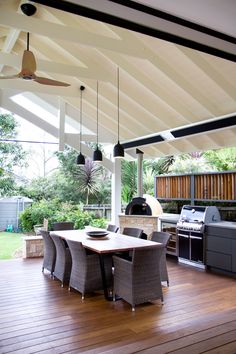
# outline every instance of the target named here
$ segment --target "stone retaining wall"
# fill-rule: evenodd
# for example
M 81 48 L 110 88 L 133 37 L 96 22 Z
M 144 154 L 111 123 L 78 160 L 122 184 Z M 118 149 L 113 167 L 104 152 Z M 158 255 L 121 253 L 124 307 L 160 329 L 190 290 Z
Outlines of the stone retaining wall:
M 23 258 L 30 258 L 39 257 L 43 257 L 44 253 L 44 249 L 43 240 L 42 236 L 25 236 L 27 237 L 23 237 Z

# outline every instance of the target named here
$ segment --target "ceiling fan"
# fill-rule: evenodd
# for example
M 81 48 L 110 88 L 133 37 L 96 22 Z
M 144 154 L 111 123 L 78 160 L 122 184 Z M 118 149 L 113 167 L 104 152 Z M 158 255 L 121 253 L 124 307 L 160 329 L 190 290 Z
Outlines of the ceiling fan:
M 63 86 L 67 87 L 71 85 L 70 84 L 38 76 L 35 74 L 36 70 L 36 60 L 34 55 L 32 51 L 29 50 L 29 33 L 27 33 L 27 49 L 25 50 L 24 51 L 22 59 L 22 63 L 21 70 L 18 74 L 9 76 L 0 76 L 0 79 L 14 79 L 19 78 L 24 80 L 33 81 L 34 81 L 40 84 L 46 85 L 59 86 Z M 28 5 L 34 6 L 30 4 L 23 4 L 28 6 L 30 6 Z M 22 11 L 26 14 L 26 13 L 24 8 L 24 12 L 22 7 Z M 31 12 L 29 16 L 28 12 L 27 14 L 29 17 L 32 13 Z M 31 11 L 35 9 L 30 9 Z
M 70 84 L 38 76 L 35 74 L 36 70 L 36 62 L 35 57 L 32 51 L 29 50 L 29 33 L 27 33 L 27 48 L 24 52 L 23 54 L 21 71 L 18 74 L 9 76 L 0 76 L 0 79 L 12 79 L 19 78 L 24 80 L 33 81 L 34 81 L 40 84 L 46 85 L 59 86 L 70 86 Z

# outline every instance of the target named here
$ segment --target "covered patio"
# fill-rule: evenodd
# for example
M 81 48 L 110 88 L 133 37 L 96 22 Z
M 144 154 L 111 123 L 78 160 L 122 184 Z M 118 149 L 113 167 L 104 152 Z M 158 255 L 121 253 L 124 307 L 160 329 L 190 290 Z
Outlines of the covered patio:
M 59 281 L 51 279 L 49 275 L 41 272 L 42 259 L 1 261 L 0 281 L 1 285 L 0 300 L 0 353 L 7 353 L 100 353 L 132 353 L 136 352 L 149 353 L 225 353 L 235 353 L 236 345 L 236 283 L 234 279 L 212 273 L 206 273 L 202 270 L 178 264 L 173 261 L 169 260 L 168 265 L 170 280 L 170 288 L 164 287 L 164 297 L 165 303 L 162 307 L 159 301 L 143 305 L 137 306 L 135 313 L 131 311 L 130 305 L 123 301 L 109 302 L 105 300 L 102 293 L 96 293 L 86 296 L 84 302 L 81 302 L 81 295 L 74 291 L 69 292 L 67 287 L 61 288 Z
M 119 139 L 125 149 L 125 159 L 137 159 L 136 148 L 144 152 L 144 158 L 152 158 L 236 145 L 236 91 L 235 4 L 230 1 L 217 2 L 217 6 L 211 7 L 211 1 L 205 1 L 199 13 L 192 0 L 189 13 L 164 8 L 162 1 L 129 1 L 129 5 L 122 1 L 100 1 L 93 4 L 82 0 L 66 2 L 71 10 L 62 11 L 61 4 L 65 1 L 34 1 L 38 9 L 34 16 L 24 16 L 19 6 L 26 1 L 14 0 L 3 0 L 0 4 L 0 76 L 16 75 L 21 69 L 22 55 L 26 48 L 27 32 L 29 32 L 30 47 L 36 58 L 38 75 L 69 83 L 70 87 L 43 86 L 35 82 L 17 79 L 0 79 L 0 106 L 5 109 L 22 117 L 57 138 L 60 151 L 67 144 L 79 151 L 81 142 L 83 154 L 91 157 L 93 152 L 87 143 L 96 141 L 97 117 L 99 112 L 99 141 L 105 147 L 116 144 L 119 113 Z M 107 302 L 101 293 L 90 295 L 82 302 L 79 294 L 60 287 L 60 283 L 41 272 L 42 258 L 21 260 L 1 261 L 0 274 L 0 353 L 7 353 L 135 353 L 236 353 L 236 279 L 180 264 L 169 258 L 168 263 L 170 287 L 164 287 L 164 306 L 158 301 L 140 306 L 132 313 L 129 305 L 123 301 Z M 103 165 L 113 174 L 112 199 L 112 220 L 117 224 L 121 201 L 120 162 L 109 156 L 103 158 Z M 80 126 L 80 85 L 86 87 L 83 96 L 83 126 Z M 44 108 L 46 114 L 40 116 L 28 107 L 32 104 Z M 117 97 L 117 66 L 120 70 L 119 107 Z M 158 7 L 169 14 L 164 20 L 160 15 Z M 178 10 L 189 9 L 183 0 Z M 97 105 L 97 80 L 99 84 L 99 111 Z M 78 139 L 82 128 L 82 140 Z

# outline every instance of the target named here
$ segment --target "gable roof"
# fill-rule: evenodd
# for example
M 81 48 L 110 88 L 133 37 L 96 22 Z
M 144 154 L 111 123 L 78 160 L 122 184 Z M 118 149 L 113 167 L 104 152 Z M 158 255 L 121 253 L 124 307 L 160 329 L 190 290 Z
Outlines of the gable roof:
M 56 127 L 52 125 L 49 118 L 46 122 L 11 99 L 20 93 L 26 96 L 30 94 L 30 98 L 55 114 L 60 106 L 66 112 L 66 122 L 74 128 L 77 133 L 66 133 L 63 137 L 64 142 L 79 149 L 79 86 L 84 85 L 86 89 L 83 94 L 83 141 L 96 141 L 96 120 L 97 116 L 96 85 L 99 80 L 99 142 L 107 144 L 115 144 L 117 140 L 117 84 L 116 69 L 120 67 L 120 140 L 126 148 L 126 157 L 135 158 L 136 146 L 144 152 L 144 158 L 151 158 L 200 150 L 211 149 L 227 146 L 235 146 L 236 136 L 236 69 L 234 59 L 236 53 L 234 33 L 228 29 L 224 32 L 219 32 L 219 28 L 211 28 L 210 34 L 199 32 L 204 41 L 197 50 L 184 46 L 184 41 L 179 44 L 151 36 L 154 31 L 153 27 L 163 25 L 163 20 L 149 21 L 145 26 L 139 21 L 144 21 L 155 12 L 149 13 L 142 12 L 143 18 L 137 15 L 137 2 L 130 1 L 136 8 L 110 15 L 117 19 L 127 27 L 136 15 L 136 25 L 131 26 L 135 31 L 119 27 L 108 21 L 104 22 L 111 5 L 122 6 L 123 1 L 109 1 L 102 0 L 98 2 L 78 1 L 70 1 L 71 5 L 80 5 L 84 10 L 83 16 L 63 11 L 40 3 L 46 3 L 50 6 L 51 1 L 38 1 L 36 14 L 29 18 L 20 11 L 20 0 L 7 0 L 0 3 L 0 63 L 1 75 L 15 74 L 20 70 L 22 54 L 26 46 L 26 32 L 30 32 L 30 48 L 35 55 L 37 62 L 37 74 L 70 83 L 68 88 L 46 86 L 17 79 L 11 80 L 0 80 L 1 106 L 27 119 L 55 136 L 60 136 L 59 122 Z M 210 54 L 201 50 L 203 46 L 209 46 L 205 41 L 210 36 L 213 41 L 212 48 L 227 54 L 225 58 Z M 88 7 L 94 11 L 99 4 L 99 20 L 85 17 Z M 229 1 L 225 1 L 225 9 L 228 5 L 228 27 L 235 5 L 231 9 Z M 197 32 L 196 26 L 194 30 L 178 24 L 186 35 Z M 165 6 L 162 1 L 138 1 L 147 4 Z M 199 131 L 196 127 L 210 124 L 212 129 Z M 195 132 L 190 134 L 173 137 L 178 131 Z M 171 37 L 172 24 L 168 23 L 170 30 L 167 34 Z M 54 1 L 53 4 L 63 4 L 65 1 Z M 90 154 L 89 148 L 85 145 L 85 153 Z M 137 32 L 142 27 L 147 34 Z M 205 1 L 205 6 L 209 6 L 209 1 Z M 152 139 L 160 136 L 158 141 Z M 142 144 L 136 145 L 137 140 Z M 222 125 L 217 124 L 221 120 Z M 218 33 L 222 34 L 220 39 Z

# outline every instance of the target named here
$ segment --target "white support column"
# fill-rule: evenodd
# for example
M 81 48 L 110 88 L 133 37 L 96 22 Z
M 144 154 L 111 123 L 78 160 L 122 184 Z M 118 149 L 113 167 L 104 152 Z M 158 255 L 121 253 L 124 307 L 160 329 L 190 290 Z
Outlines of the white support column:
M 59 112 L 58 110 L 59 118 L 59 151 L 64 151 L 65 143 L 65 122 L 66 106 L 66 102 L 59 98 Z
M 138 197 L 142 197 L 143 195 L 143 152 L 141 150 L 137 149 L 136 148 L 137 160 L 137 193 Z
M 117 225 L 119 225 L 119 215 L 121 212 L 121 160 L 119 159 L 115 159 L 114 164 L 114 169 L 112 175 L 112 209 L 111 222 Z

